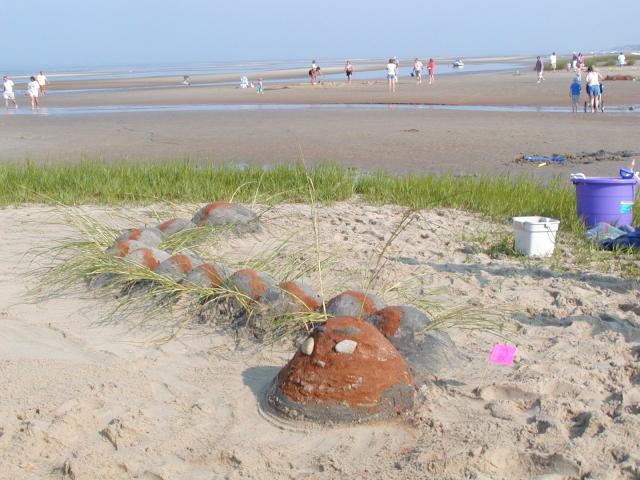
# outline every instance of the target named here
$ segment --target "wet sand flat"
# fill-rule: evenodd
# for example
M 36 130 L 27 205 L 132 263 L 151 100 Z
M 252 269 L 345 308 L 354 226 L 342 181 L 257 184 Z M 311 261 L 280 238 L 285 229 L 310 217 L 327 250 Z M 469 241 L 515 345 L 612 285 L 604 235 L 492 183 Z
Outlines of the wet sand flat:
M 566 72 L 548 73 L 546 83 L 537 85 L 532 71 L 518 75 L 508 73 L 437 77 L 434 85 L 417 85 L 409 78 L 401 78 L 396 94 L 390 95 L 384 82 L 330 82 L 314 86 L 298 83 L 268 84 L 264 95 L 230 86 L 201 86 L 183 87 L 172 85 L 130 90 L 131 80 L 119 80 L 115 89 L 107 92 L 57 93 L 55 84 L 50 86 L 51 93 L 41 99 L 44 113 L 51 107 L 51 115 L 22 115 L 0 114 L 0 160 L 5 161 L 76 161 L 83 157 L 99 158 L 106 161 L 191 159 L 199 161 L 259 163 L 303 161 L 310 163 L 330 162 L 370 170 L 381 168 L 395 173 L 450 172 L 531 172 L 544 176 L 578 170 L 588 174 L 609 174 L 619 166 L 600 162 L 592 164 L 538 169 L 534 166 L 515 164 L 514 160 L 523 155 L 577 154 L 598 151 L 640 150 L 636 137 L 640 121 L 640 115 L 635 113 L 577 114 L 566 113 L 417 110 L 379 106 L 391 103 L 508 106 L 568 108 L 568 85 L 574 75 Z M 628 82 L 607 82 L 605 97 L 606 104 L 626 108 L 639 101 L 640 83 Z M 125 113 L 117 112 L 118 106 L 151 106 L 174 105 L 178 111 Z M 55 108 L 87 108 L 100 106 L 116 110 L 111 113 L 56 115 Z M 247 105 L 246 110 L 214 111 L 189 111 L 189 105 Z M 357 108 L 316 108 L 278 109 L 277 105 L 315 105 L 325 107 L 334 104 L 358 104 Z M 274 110 L 255 110 L 254 105 L 272 105 Z M 26 112 L 25 100 L 20 97 L 22 113 Z M 375 109 L 367 110 L 365 104 L 377 104 Z M 73 82 L 77 88 L 87 82 Z
M 548 166 L 543 168 L 514 162 L 521 155 L 591 152 L 599 149 L 640 151 L 636 136 L 640 122 L 640 117 L 538 113 L 463 112 L 441 111 L 407 111 L 390 108 L 375 111 L 321 110 L 141 113 L 86 115 L 63 117 L 18 116 L 10 118 L 0 117 L 3 140 L 0 146 L 0 156 L 4 161 L 28 159 L 47 162 L 77 161 L 84 157 L 113 161 L 127 160 L 166 161 L 185 159 L 222 163 L 269 164 L 304 160 L 306 164 L 333 163 L 369 170 L 383 169 L 393 173 L 454 172 L 504 172 L 549 175 L 579 170 L 591 174 L 610 174 L 617 166 L 605 161 L 584 165 Z

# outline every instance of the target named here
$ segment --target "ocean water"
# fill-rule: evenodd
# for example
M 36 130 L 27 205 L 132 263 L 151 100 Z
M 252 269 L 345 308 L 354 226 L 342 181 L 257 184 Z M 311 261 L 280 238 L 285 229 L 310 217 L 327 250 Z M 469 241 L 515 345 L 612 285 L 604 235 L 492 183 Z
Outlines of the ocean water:
M 90 115 L 133 113 L 190 112 L 271 111 L 294 110 L 335 110 L 358 111 L 431 110 L 485 112 L 540 113 L 571 113 L 571 107 L 555 107 L 471 105 L 436 105 L 414 104 L 209 104 L 183 105 L 121 105 L 78 107 L 44 107 L 34 111 L 25 107 L 18 109 L 0 110 L 0 115 L 28 115 L 61 116 Z M 630 110 L 628 106 L 619 106 L 614 105 L 606 107 L 605 115 L 640 115 L 640 105 L 635 106 Z
M 61 70 L 49 70 L 45 73 L 51 82 L 93 80 L 151 78 L 176 76 L 176 80 L 181 80 L 185 74 L 194 77 L 201 75 L 235 75 L 239 78 L 243 75 L 255 79 L 268 72 L 287 70 L 299 70 L 300 74 L 292 78 L 282 79 L 277 81 L 305 79 L 311 62 L 298 60 L 279 60 L 277 61 L 209 63 L 175 65 L 125 66 L 115 66 L 95 68 L 80 67 Z M 436 65 L 436 74 L 462 74 L 488 72 L 521 70 L 528 67 L 524 64 L 496 62 L 477 62 L 470 59 L 462 69 L 453 68 L 450 62 L 441 62 Z M 354 67 L 354 79 L 370 80 L 385 77 L 386 62 L 382 60 L 352 60 Z M 23 82 L 36 72 L 15 71 L 7 72 L 16 82 Z M 343 69 L 344 61 L 333 60 L 320 65 L 321 69 L 336 68 Z M 413 66 L 407 63 L 406 65 L 401 64 L 399 72 L 401 76 L 409 76 Z M 344 79 L 344 73 L 335 74 L 323 74 L 321 79 L 327 80 Z M 375 69 L 376 62 L 380 65 L 380 69 Z

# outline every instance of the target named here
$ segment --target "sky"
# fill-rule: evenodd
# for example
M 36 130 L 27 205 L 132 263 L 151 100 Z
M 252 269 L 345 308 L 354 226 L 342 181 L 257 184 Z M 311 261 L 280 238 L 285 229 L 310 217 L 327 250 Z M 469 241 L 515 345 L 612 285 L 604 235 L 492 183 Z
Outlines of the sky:
M 364 1 L 358 0 L 246 0 L 184 0 L 168 2 L 161 0 L 31 0 L 27 2 L 11 2 L 11 8 L 3 8 L 1 70 L 20 68 L 49 69 L 66 67 L 206 63 L 255 60 L 371 58 L 425 56 L 474 56 L 500 54 L 543 54 L 606 49 L 620 45 L 640 44 L 640 31 L 637 27 L 640 10 L 640 0 L 545 0 L 529 1 L 507 0 L 452 0 L 435 2 L 427 0 Z

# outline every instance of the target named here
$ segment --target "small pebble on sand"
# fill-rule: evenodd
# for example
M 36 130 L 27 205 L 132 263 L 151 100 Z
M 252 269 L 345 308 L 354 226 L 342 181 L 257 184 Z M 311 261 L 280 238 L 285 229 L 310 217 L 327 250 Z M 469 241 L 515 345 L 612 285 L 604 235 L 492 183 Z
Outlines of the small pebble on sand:
M 300 348 L 302 353 L 306 355 L 310 355 L 313 353 L 315 342 L 313 338 L 314 337 L 307 337 L 302 343 Z
M 355 350 L 357 346 L 357 342 L 356 342 L 352 340 L 342 340 L 336 344 L 335 349 L 336 352 L 346 354 L 352 354 Z

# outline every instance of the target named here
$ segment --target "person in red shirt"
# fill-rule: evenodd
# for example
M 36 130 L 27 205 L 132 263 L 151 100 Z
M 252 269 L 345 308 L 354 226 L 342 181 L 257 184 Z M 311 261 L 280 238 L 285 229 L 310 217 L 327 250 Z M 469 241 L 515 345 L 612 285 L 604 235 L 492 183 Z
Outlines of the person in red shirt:
M 429 58 L 428 66 L 429 84 L 432 84 L 434 80 L 435 66 L 435 62 L 433 58 Z

